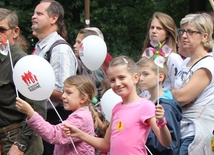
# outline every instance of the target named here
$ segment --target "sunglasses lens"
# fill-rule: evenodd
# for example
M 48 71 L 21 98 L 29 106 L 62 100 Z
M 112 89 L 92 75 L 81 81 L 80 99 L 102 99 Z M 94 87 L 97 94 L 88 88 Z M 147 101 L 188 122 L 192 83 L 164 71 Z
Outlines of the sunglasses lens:
M 6 28 L 0 27 L 0 33 L 4 33 L 8 30 Z

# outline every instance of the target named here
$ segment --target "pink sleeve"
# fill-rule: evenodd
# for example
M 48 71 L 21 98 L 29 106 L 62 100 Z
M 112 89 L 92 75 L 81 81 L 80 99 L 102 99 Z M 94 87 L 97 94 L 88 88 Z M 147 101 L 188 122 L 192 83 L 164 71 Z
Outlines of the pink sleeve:
M 52 144 L 64 144 L 65 142 L 63 139 L 67 138 L 66 142 L 67 142 L 70 141 L 64 133 L 62 129 L 62 127 L 61 123 L 57 125 L 53 125 L 48 122 L 45 120 L 44 120 L 42 116 L 40 116 L 36 111 L 33 116 L 29 119 L 27 121 L 28 125 L 30 125 L 33 130 L 45 140 Z
M 145 102 L 147 103 L 143 103 L 144 105 L 142 108 L 142 114 L 141 119 L 144 124 L 148 125 L 148 121 L 147 120 L 155 116 L 155 104 L 153 102 L 149 101 Z
M 52 144 L 69 144 L 71 143 L 71 139 L 67 137 L 62 129 L 62 125 L 61 123 L 57 125 L 53 125 L 43 119 L 42 115 L 41 117 L 36 111 L 33 116 L 29 119 L 28 118 L 27 122 L 36 133 L 38 134 L 45 140 Z M 66 120 L 69 123 L 76 126 L 82 130 L 89 133 L 89 134 L 93 134 L 94 133 L 93 130 L 94 129 L 92 117 L 90 122 L 90 120 L 89 120 L 91 116 L 90 111 L 88 112 L 84 112 L 76 113 L 75 115 L 75 112 L 69 116 Z M 80 140 L 76 138 L 72 138 L 72 140 L 75 142 Z

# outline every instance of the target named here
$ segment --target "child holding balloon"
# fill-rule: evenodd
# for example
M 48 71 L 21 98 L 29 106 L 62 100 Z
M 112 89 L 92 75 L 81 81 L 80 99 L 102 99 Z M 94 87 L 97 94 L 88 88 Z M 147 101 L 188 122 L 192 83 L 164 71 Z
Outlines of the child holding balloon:
M 111 155 L 125 154 L 146 155 L 147 153 L 145 145 L 150 129 L 152 129 L 156 135 L 163 146 L 168 147 L 171 142 L 171 137 L 168 129 L 166 125 L 167 124 L 164 117 L 164 110 L 162 106 L 158 105 L 155 107 L 154 103 L 146 99 L 140 97 L 137 92 L 137 86 L 139 82 L 140 75 L 138 73 L 138 68 L 135 62 L 130 58 L 126 56 L 119 56 L 111 61 L 107 70 L 107 76 L 109 80 L 112 90 L 118 95 L 122 97 L 122 102 L 116 104 L 112 111 L 112 117 L 109 128 L 108 128 L 104 138 L 98 138 L 90 135 L 83 131 L 79 127 L 66 123 L 64 125 L 64 130 L 67 135 L 72 137 L 76 137 L 82 140 L 96 148 L 103 151 L 108 151 L 109 149 Z
M 69 115 L 69 117 L 65 120 L 66 124 L 71 124 L 76 126 L 88 134 L 94 137 L 94 126 L 92 116 L 88 106 L 90 102 L 92 102 L 93 97 L 96 96 L 97 92 L 96 86 L 94 84 L 87 76 L 80 75 L 76 75 L 68 78 L 64 81 L 63 93 L 62 97 L 64 109 L 69 111 L 73 111 L 73 113 Z M 59 154 L 67 155 L 76 154 L 77 152 L 81 155 L 94 155 L 95 151 L 94 148 L 89 145 L 78 138 L 73 138 L 67 137 L 63 131 L 62 127 L 62 123 L 56 125 L 52 125 L 46 121 L 36 112 L 33 109 L 28 103 L 21 99 L 17 97 L 16 105 L 17 109 L 27 115 L 26 121 L 36 133 L 40 135 L 43 139 L 50 143 L 55 144 L 54 151 L 54 155 L 61 155 Z M 71 143 L 75 144 L 72 147 Z

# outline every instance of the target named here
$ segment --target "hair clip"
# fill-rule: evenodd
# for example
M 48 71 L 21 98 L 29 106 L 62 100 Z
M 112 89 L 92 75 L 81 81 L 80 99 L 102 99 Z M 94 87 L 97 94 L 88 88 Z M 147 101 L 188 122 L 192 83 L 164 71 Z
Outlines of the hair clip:
M 79 88 L 85 83 L 83 83 L 78 86 L 76 87 Z
M 123 59 L 126 64 L 128 64 L 128 62 L 124 57 Z

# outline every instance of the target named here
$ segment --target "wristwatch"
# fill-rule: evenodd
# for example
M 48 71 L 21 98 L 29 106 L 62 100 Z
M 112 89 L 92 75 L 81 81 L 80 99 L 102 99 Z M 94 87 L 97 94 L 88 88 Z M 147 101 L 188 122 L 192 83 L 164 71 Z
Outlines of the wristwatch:
M 14 145 L 16 145 L 19 149 L 20 150 L 23 152 L 26 150 L 26 146 L 16 141 L 15 140 Z

